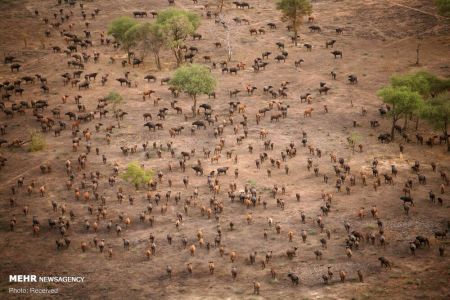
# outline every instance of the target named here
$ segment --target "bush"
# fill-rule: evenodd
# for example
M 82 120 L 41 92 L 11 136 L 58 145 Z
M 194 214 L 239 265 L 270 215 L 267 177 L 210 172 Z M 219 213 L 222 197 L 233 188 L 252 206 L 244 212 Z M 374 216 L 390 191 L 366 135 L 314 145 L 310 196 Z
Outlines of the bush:
M 31 152 L 35 152 L 43 150 L 46 146 L 46 142 L 44 136 L 40 133 L 36 131 L 30 133 L 30 142 L 29 151 Z
M 112 91 L 113 92 L 109 92 L 109 93 L 105 98 L 107 101 L 112 103 L 113 104 L 113 108 L 114 112 L 115 112 L 118 105 L 122 103 L 123 99 L 121 95 L 119 93 Z
M 440 14 L 444 15 L 445 16 L 450 16 L 450 0 L 437 0 L 435 1 Z
M 252 187 L 256 187 L 256 181 L 254 180 L 248 180 L 247 183 L 248 184 L 252 186 Z
M 17 2 L 19 1 L 15 0 L 0 0 L 0 5 L 8 6 L 12 6 L 18 4 Z
M 109 92 L 109 93 L 105 98 L 106 100 L 111 102 L 114 103 L 119 103 L 123 101 L 123 99 L 121 95 L 119 93 L 112 91 L 113 92 Z
M 123 178 L 127 181 L 132 183 L 137 187 L 142 184 L 148 183 L 153 177 L 153 175 L 154 175 L 152 170 L 147 170 L 143 169 L 136 161 L 129 164 L 128 164 L 126 172 L 123 174 Z

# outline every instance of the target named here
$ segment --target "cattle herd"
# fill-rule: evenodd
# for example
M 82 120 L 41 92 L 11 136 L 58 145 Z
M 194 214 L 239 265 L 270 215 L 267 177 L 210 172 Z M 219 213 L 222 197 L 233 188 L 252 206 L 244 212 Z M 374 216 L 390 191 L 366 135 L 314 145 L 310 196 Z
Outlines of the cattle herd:
M 350 38 L 352 27 L 321 21 L 321 6 L 302 24 L 297 47 L 290 27 L 281 21 L 274 4 L 263 1 L 225 1 L 223 12 L 217 13 L 218 1 L 193 0 L 145 1 L 125 1 L 116 12 L 106 1 L 46 1 L 27 10 L 34 36 L 27 43 L 41 41 L 40 58 L 32 58 L 19 40 L 15 49 L 6 51 L 1 73 L 0 129 L 1 231 L 0 253 L 11 262 L 1 274 L 11 274 L 16 266 L 21 272 L 84 273 L 90 282 L 89 292 L 125 298 L 128 281 L 145 279 L 144 289 L 135 292 L 141 297 L 174 297 L 178 294 L 245 297 L 252 294 L 270 298 L 294 297 L 309 290 L 323 293 L 324 287 L 345 287 L 343 299 L 357 296 L 349 291 L 373 289 L 394 274 L 414 277 L 409 268 L 420 271 L 428 265 L 443 265 L 448 280 L 447 234 L 450 227 L 449 198 L 449 158 L 440 144 L 447 142 L 430 130 L 416 134 L 416 140 L 411 140 L 401 126 L 395 129 L 402 135 L 393 140 L 389 132 L 389 106 L 353 98 L 352 93 L 365 97 L 361 90 L 369 87 L 358 64 L 343 69 L 353 51 L 343 41 Z M 105 33 L 111 17 L 124 15 L 151 22 L 161 10 L 170 6 L 191 10 L 202 16 L 199 31 L 185 41 L 185 63 L 205 64 L 218 81 L 216 92 L 199 97 L 200 105 L 193 117 L 190 97 L 169 85 L 174 68 L 170 51 L 162 55 L 167 64 L 158 72 L 149 57 L 142 57 L 137 49 L 128 60 L 119 43 Z M 147 182 L 132 184 L 123 177 L 132 161 L 154 174 Z M 225 39 L 221 39 L 225 26 L 235 30 L 232 60 L 227 60 Z M 47 142 L 43 151 L 29 153 L 31 130 Z M 113 90 L 125 100 L 116 104 L 106 95 Z M 112 278 L 125 270 L 121 282 Z M 226 23 L 221 14 L 228 15 L 232 23 Z M 313 71 L 321 75 L 306 79 Z

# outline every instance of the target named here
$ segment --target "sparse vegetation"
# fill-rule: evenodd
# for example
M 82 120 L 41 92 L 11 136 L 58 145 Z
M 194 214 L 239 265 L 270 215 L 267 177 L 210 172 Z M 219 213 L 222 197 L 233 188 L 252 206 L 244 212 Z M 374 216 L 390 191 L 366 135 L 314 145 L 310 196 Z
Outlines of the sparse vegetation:
M 252 180 L 248 180 L 247 182 L 250 186 L 255 187 L 256 187 L 256 180 L 250 179 Z
M 108 95 L 104 98 L 108 101 L 113 104 L 113 110 L 116 111 L 118 105 L 120 105 L 123 101 L 123 97 L 118 93 L 114 91 L 112 91 L 108 93 Z
M 109 92 L 107 96 L 105 98 L 112 103 L 114 103 L 118 104 L 122 102 L 123 98 L 120 94 L 114 91 L 110 92 Z
M 0 5 L 5 6 L 10 6 L 15 5 L 20 1 L 16 0 L 0 0 Z
M 0 213 L 2 274 L 74 275 L 84 277 L 84 283 L 41 282 L 37 287 L 61 288 L 62 297 L 80 299 L 88 297 L 152 299 L 234 298 L 245 299 L 314 299 L 322 297 L 348 299 L 439 299 L 449 294 L 449 178 L 448 125 L 450 115 L 447 18 L 438 16 L 434 1 L 414 0 L 381 3 L 377 1 L 223 0 L 76 1 L 52 0 L 32 1 L 0 0 L 17 4 L 0 8 L 2 43 L 0 121 L 0 170 L 2 202 Z M 289 20 L 279 3 L 305 4 L 307 9 Z M 16 294 L 23 285 L 1 280 L 0 292 Z M 421 48 L 421 72 L 412 59 L 417 42 Z M 394 117 L 396 121 L 394 142 L 389 135 Z M 380 255 L 393 267 L 380 265 Z M 333 58 L 333 51 L 342 51 L 343 57 Z M 414 130 L 414 121 L 421 121 L 419 130 Z
M 435 0 L 436 4 L 438 8 L 439 13 L 444 16 L 450 16 L 450 0 Z
M 137 187 L 136 188 L 144 184 L 147 184 L 153 178 L 154 174 L 155 173 L 151 170 L 146 170 L 140 166 L 138 162 L 136 161 L 129 163 L 127 166 L 126 172 L 123 174 L 123 178 L 127 181 L 135 185 Z
M 356 132 L 352 132 L 350 136 L 347 140 L 349 144 L 350 148 L 351 147 L 353 155 L 355 153 L 355 149 L 358 144 L 359 146 L 359 144 L 361 140 L 361 135 Z
M 30 152 L 35 152 L 40 151 L 45 149 L 47 144 L 45 138 L 42 133 L 36 131 L 32 131 L 30 134 L 30 139 L 29 148 L 28 148 Z

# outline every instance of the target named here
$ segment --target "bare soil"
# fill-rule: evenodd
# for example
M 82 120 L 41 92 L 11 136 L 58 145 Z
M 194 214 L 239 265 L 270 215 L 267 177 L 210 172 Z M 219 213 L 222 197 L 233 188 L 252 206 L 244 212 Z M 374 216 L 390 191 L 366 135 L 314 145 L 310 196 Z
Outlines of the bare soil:
M 60 108 L 68 128 L 58 137 L 45 133 L 47 147 L 43 151 L 31 153 L 25 148 L 0 147 L 1 155 L 9 159 L 0 171 L 0 293 L 3 298 L 35 298 L 41 296 L 10 294 L 7 288 L 32 287 L 59 288 L 59 298 L 123 299 L 127 297 L 158 299 L 447 299 L 450 295 L 449 240 L 436 240 L 432 232 L 445 229 L 450 218 L 449 186 L 441 196 L 439 189 L 442 183 L 439 173 L 431 171 L 430 162 L 436 162 L 438 171 L 450 172 L 450 161 L 445 145 L 426 146 L 415 143 L 414 121 L 409 122 L 407 132 L 413 142 L 405 143 L 398 134 L 394 143 L 382 144 L 376 140 L 380 133 L 390 131 L 390 120 L 379 116 L 380 99 L 376 95 L 377 90 L 388 83 L 390 75 L 424 69 L 441 76 L 450 76 L 450 22 L 438 15 L 430 0 L 372 0 L 312 1 L 316 25 L 322 26 L 322 33 L 311 33 L 306 22 L 301 26 L 299 47 L 294 46 L 273 1 L 250 1 L 251 9 L 237 9 L 227 1 L 224 10 L 226 18 L 249 18 L 250 25 L 230 24 L 233 56 L 229 66 L 244 62 L 247 67 L 236 75 L 222 74 L 219 66 L 211 71 L 217 79 L 216 100 L 201 95 L 199 103 L 210 103 L 220 122 L 228 120 L 229 91 L 236 88 L 243 91 L 234 100 L 246 105 L 245 114 L 248 118 L 248 136 L 239 146 L 235 138 L 243 134 L 242 113 L 233 113 L 234 125 L 226 124 L 224 131 L 225 146 L 218 164 L 204 158 L 202 148 L 213 151 L 218 141 L 212 133 L 216 124 L 190 134 L 193 118 L 190 111 L 192 103 L 188 96 L 180 94 L 177 105 L 183 108 L 182 116 L 170 108 L 171 94 L 158 80 L 171 75 L 175 67 L 173 55 L 167 50 L 162 53 L 163 71 L 157 71 L 151 56 L 146 56 L 143 67 L 122 66 L 120 62 L 125 56 L 122 50 L 100 44 L 100 34 L 115 17 L 132 14 L 135 10 L 159 10 L 167 7 L 167 1 L 85 1 L 84 5 L 94 46 L 84 51 L 92 55 L 94 51 L 101 52 L 100 62 L 85 64 L 85 73 L 99 72 L 88 91 L 63 85 L 61 74 L 75 70 L 68 68 L 66 54 L 51 52 L 55 44 L 65 49 L 66 45 L 58 30 L 50 28 L 51 37 L 44 37 L 47 27 L 41 19 L 47 16 L 53 22 L 53 14 L 61 8 L 69 12 L 69 5 L 58 6 L 55 1 L 26 1 L 0 2 L 0 51 L 15 56 L 22 66 L 18 73 L 11 73 L 9 65 L 0 65 L 0 81 L 14 80 L 27 75 L 41 74 L 47 78 L 50 94 L 43 94 L 38 84 L 22 84 L 25 90 L 22 96 L 14 95 L 6 103 L 44 99 L 51 105 L 42 114 L 51 117 L 51 108 Z M 96 110 L 98 98 L 117 91 L 125 100 L 119 107 L 128 113 L 113 132 L 110 146 L 105 141 L 105 127 L 118 124 L 111 113 L 104 119 L 81 123 L 80 132 L 88 128 L 92 133 L 92 151 L 88 156 L 86 169 L 77 169 L 77 157 L 86 150 L 84 138 L 77 152 L 72 151 L 71 121 L 63 114 L 69 111 L 78 112 L 73 96 L 81 95 L 88 112 Z M 148 204 L 146 187 L 137 190 L 119 176 L 114 187 L 107 184 L 116 162 L 121 175 L 132 160 L 164 174 L 163 180 L 151 194 L 161 193 L 163 199 L 158 207 L 153 201 L 154 226 L 138 220 Z M 203 64 L 202 55 L 210 55 L 215 62 L 226 60 L 226 48 L 214 48 L 214 42 L 226 43 L 223 27 L 206 18 L 205 1 L 176 0 L 175 6 L 202 13 L 202 23 L 198 31 L 204 38 L 199 41 L 187 40 L 186 44 L 200 49 L 194 61 Z M 378 232 L 377 224 L 368 211 L 375 204 L 385 228 L 386 246 L 362 242 L 350 260 L 346 254 L 344 221 L 350 222 L 352 228 L 365 234 Z M 24 115 L 15 114 L 12 119 L 0 113 L 0 123 L 8 125 L 5 140 L 28 139 L 30 131 L 41 129 L 29 108 Z M 218 177 L 221 190 L 215 198 L 225 206 L 218 220 L 201 215 L 200 207 L 208 207 L 211 197 L 206 175 L 217 168 L 229 166 L 228 175 Z M 9 274 L 86 276 L 86 283 L 48 284 L 8 283 Z M 98 193 L 106 197 L 107 217 L 98 221 L 98 232 L 92 230 L 100 200 L 75 200 L 75 188 L 93 193 L 89 173 L 101 172 Z M 357 181 L 349 195 L 334 188 L 336 179 L 329 153 L 345 159 Z M 59 219 L 62 205 L 76 214 L 66 235 L 72 240 L 69 249 L 57 250 L 55 240 L 60 238 L 58 230 L 48 228 L 47 219 Z M 248 209 L 237 199 L 232 203 L 227 194 L 230 183 L 236 183 L 238 192 L 247 185 L 255 188 L 268 208 L 260 203 Z M 333 194 L 330 214 L 321 218 L 331 234 L 322 260 L 316 260 L 313 251 L 321 248 L 320 239 L 325 237 L 316 222 L 323 204 L 322 192 Z M 371 162 L 378 158 L 380 177 L 394 163 L 400 171 L 393 186 L 384 183 L 375 191 L 372 186 Z M 287 117 L 277 122 L 270 122 L 271 111 L 256 125 L 255 114 L 273 100 L 289 105 Z M 263 151 L 276 160 L 292 140 L 298 153 L 276 168 L 266 160 L 258 171 L 254 162 Z M 162 130 L 148 131 L 141 115 L 149 111 L 156 123 L 158 109 L 169 108 Z M 416 202 L 406 217 L 400 198 L 405 181 L 410 178 L 415 182 L 411 193 Z M 205 242 L 214 243 L 218 223 L 222 229 L 223 258 L 215 246 L 208 250 L 197 243 L 197 231 L 202 230 Z M 74 14 L 60 29 L 74 23 L 73 32 L 83 37 L 85 28 L 78 3 L 72 10 Z M 283 81 L 289 81 L 287 98 L 274 99 L 263 91 L 263 86 L 272 85 L 276 91 Z M 264 51 L 272 51 L 266 71 L 254 72 L 249 66 Z M 108 233 L 107 222 L 119 223 L 120 213 L 131 218 L 131 224 L 117 237 L 114 228 Z M 418 234 L 430 238 L 430 248 L 420 248 L 413 257 L 408 246 Z M 65 163 L 71 159 L 75 175 L 73 188 L 67 191 Z M 419 185 L 411 167 L 416 160 L 421 161 L 421 173 L 427 177 L 427 185 Z M 322 157 L 314 156 L 301 144 L 302 130 L 308 134 L 308 145 L 321 149 Z M 280 209 L 270 192 L 275 184 L 287 190 L 276 197 L 285 201 L 285 210 Z M 285 63 L 273 60 L 279 52 L 275 42 L 284 42 L 289 55 Z M 196 152 L 186 164 L 185 174 L 178 167 L 181 150 Z M 260 129 L 266 129 L 275 149 L 266 151 L 259 135 Z M 334 59 L 324 41 L 336 38 L 334 48 L 343 52 L 343 59 Z M 156 236 L 157 253 L 147 260 L 145 253 L 150 246 L 149 234 Z M 418 131 L 425 137 L 440 134 L 421 121 Z M 363 147 L 363 151 L 353 153 L 346 141 L 352 135 Z M 182 236 L 198 248 L 194 257 L 181 245 Z M 443 199 L 443 206 L 430 203 L 427 196 L 430 189 Z M 37 216 L 41 224 L 39 237 L 32 236 L 32 216 Z M 121 87 L 116 80 L 130 71 L 131 88 Z M 94 237 L 106 240 L 106 250 L 102 255 L 92 242 Z M 202 162 L 206 174 L 197 177 L 191 168 L 198 160 Z M 196 186 L 200 194 L 184 213 L 184 203 L 192 194 Z M 259 263 L 268 251 L 273 251 L 273 258 L 263 271 Z M 138 152 L 124 156 L 120 147 L 138 145 Z M 181 135 L 171 139 L 168 128 L 185 126 Z M 392 269 L 381 268 L 378 259 L 382 255 L 393 263 Z M 166 214 L 159 213 L 169 189 L 172 193 Z M 306 168 L 309 156 L 319 169 L 319 177 Z M 322 279 L 329 265 L 335 275 L 326 286 Z M 331 89 L 327 96 L 318 92 L 319 82 L 326 82 Z M 292 286 L 287 272 L 299 274 L 300 286 Z M 300 103 L 299 94 L 312 93 L 312 104 Z M 23 175 L 25 185 L 12 196 L 11 189 Z M 149 89 L 157 91 L 150 100 L 142 101 L 142 92 Z M 298 246 L 297 256 L 289 261 L 285 251 Z M 250 36 L 249 28 L 266 29 L 265 35 Z M 51 173 L 42 175 L 38 167 L 43 164 L 52 165 Z M 281 235 L 268 225 L 268 218 L 281 225 Z M 253 295 L 253 280 L 261 283 L 260 297 Z M 358 84 L 350 85 L 346 79 L 349 74 L 358 75 Z M 183 221 L 179 231 L 175 225 L 177 212 L 183 213 Z M 162 159 L 158 158 L 152 145 L 163 145 Z M 153 73 L 158 79 L 156 83 L 147 83 L 143 77 Z M 146 158 L 141 145 L 149 141 L 150 159 Z M 245 90 L 246 83 L 258 88 L 251 97 Z M 123 189 L 124 200 L 120 205 L 116 197 L 119 187 Z M 258 252 L 255 266 L 249 263 L 249 253 Z M 314 109 L 311 118 L 303 118 L 303 111 L 309 107 Z M 231 266 L 238 267 L 237 281 L 232 281 Z M 348 275 L 345 284 L 338 281 L 341 269 Z M 100 77 L 108 72 L 109 80 L 104 87 L 100 83 Z M 26 189 L 33 179 L 37 185 L 29 196 Z M 420 47 L 420 66 L 415 65 L 417 43 Z M 368 185 L 362 186 L 360 172 L 367 173 Z M 438 255 L 439 244 L 448 248 L 443 258 Z M 14 232 L 8 227 L 14 214 L 17 220 Z M 131 241 L 130 251 L 124 249 L 122 237 Z M 171 141 L 176 155 L 172 158 L 166 146 Z M 209 275 L 208 261 L 214 261 L 215 273 Z M 309 232 L 306 243 L 301 242 L 301 230 Z M 378 120 L 381 127 L 371 128 L 368 120 Z M 87 176 L 87 188 L 80 189 L 84 172 Z M 233 264 L 227 254 L 237 251 L 237 259 Z M 173 268 L 172 279 L 165 274 L 167 264 Z M 364 283 L 358 282 L 357 269 L 364 273 Z M 89 15 L 96 8 L 102 10 L 94 20 Z M 358 210 L 365 207 L 366 217 L 359 220 Z M 40 197 L 38 188 L 44 184 L 47 195 Z M 300 68 L 294 68 L 294 60 L 305 60 Z M 193 275 L 187 272 L 186 263 L 193 263 Z M 182 176 L 189 176 L 189 186 L 184 188 Z M 85 218 L 92 224 L 89 232 L 84 229 Z M 173 197 L 180 190 L 181 200 L 177 205 Z M 88 242 L 88 250 L 82 253 L 81 242 Z M 276 269 L 277 279 L 271 279 L 270 268 Z M 97 122 L 104 123 L 99 133 L 94 130 Z M 306 214 L 306 224 L 301 223 L 300 210 Z M 169 232 L 174 239 L 171 246 L 165 238 Z M 52 211 L 51 201 L 58 202 L 58 211 Z M 275 22 L 277 29 L 268 29 L 267 22 Z M 304 43 L 313 44 L 312 52 L 307 52 Z M 231 150 L 234 158 L 227 160 L 225 152 Z M 30 207 L 27 217 L 22 212 L 24 205 Z M 246 215 L 252 213 L 252 224 L 247 224 Z M 288 241 L 288 231 L 294 232 L 293 242 Z M 337 26 L 344 29 L 342 36 L 335 33 Z M 406 148 L 402 156 L 399 152 L 399 142 Z M 60 97 L 69 95 L 68 103 L 63 104 Z M 337 80 L 330 79 L 332 69 L 337 73 Z M 157 96 L 162 99 L 156 107 L 152 102 Z M 94 216 L 87 211 L 90 203 L 94 208 Z M 128 203 L 128 195 L 135 198 L 133 206 Z M 324 173 L 330 178 L 327 184 L 322 181 Z M 264 228 L 268 230 L 268 241 L 263 238 Z M 17 205 L 10 207 L 10 197 L 15 199 Z M 365 117 L 360 113 L 363 107 L 369 111 Z M 107 164 L 102 163 L 101 154 L 106 154 Z M 109 63 L 109 56 L 117 59 L 115 64 Z M 295 193 L 301 194 L 301 202 L 296 201 Z M 235 168 L 239 170 L 238 178 L 233 177 Z M 284 165 L 289 166 L 289 175 L 285 174 Z M 110 246 L 114 257 L 107 257 Z M 232 220 L 235 230 L 228 230 Z M 167 186 L 169 177 L 174 186 Z M 237 123 L 238 134 L 232 130 Z

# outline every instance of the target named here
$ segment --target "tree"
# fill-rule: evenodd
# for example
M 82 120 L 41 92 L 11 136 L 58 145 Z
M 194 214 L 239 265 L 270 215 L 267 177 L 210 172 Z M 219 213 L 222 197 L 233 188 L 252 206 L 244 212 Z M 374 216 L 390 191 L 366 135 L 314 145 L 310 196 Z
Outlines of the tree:
M 126 172 L 123 174 L 123 178 L 127 181 L 133 183 L 135 186 L 137 190 L 139 186 L 139 185 L 147 183 L 153 178 L 154 174 L 155 173 L 151 170 L 145 170 L 143 167 L 139 166 L 138 162 L 135 161 L 128 164 Z
M 435 2 L 437 6 L 439 13 L 444 16 L 450 16 L 450 0 L 435 0 Z
M 295 46 L 297 46 L 298 26 L 302 23 L 304 15 L 310 15 L 312 11 L 312 6 L 309 0 L 281 0 L 277 2 L 277 9 L 281 11 L 283 15 L 282 19 L 290 21 L 294 32 L 294 40 Z
M 133 35 L 127 35 L 127 31 L 131 29 L 131 28 L 139 23 L 133 19 L 129 17 L 124 16 L 115 19 L 111 22 L 108 28 L 108 34 L 112 35 L 116 40 L 121 43 L 122 48 L 127 52 L 128 59 L 128 63 L 130 63 L 130 52 L 132 47 L 134 47 L 136 42 Z
M 406 117 L 416 110 L 419 106 L 422 100 L 422 99 L 419 93 L 415 91 L 412 91 L 409 87 L 405 86 L 393 87 L 395 86 L 389 86 L 381 89 L 378 93 L 385 103 L 390 105 L 391 107 L 389 114 L 392 119 L 391 137 L 394 139 L 394 133 L 395 127 L 397 123 L 402 117 Z
M 420 71 L 410 74 L 400 75 L 396 75 L 391 77 L 391 85 L 397 87 L 404 86 L 409 87 L 412 91 L 416 91 L 420 94 L 424 101 L 426 101 L 447 90 L 450 90 L 450 79 L 443 79 L 439 78 L 435 75 L 425 71 Z M 420 104 L 416 111 L 412 112 L 416 117 L 416 130 L 418 129 L 419 117 L 422 109 Z M 405 117 L 405 125 L 407 119 Z M 420 103 L 424 105 L 424 102 Z
M 119 105 L 123 102 L 123 97 L 119 94 L 117 92 L 111 91 L 113 92 L 109 92 L 109 93 L 105 98 L 105 99 L 113 104 L 113 110 L 115 117 L 117 121 L 118 128 L 120 128 L 120 119 L 118 114 L 117 107 Z
M 390 78 L 391 85 L 394 87 L 399 87 L 404 86 L 408 87 L 413 91 L 417 92 L 425 98 L 428 97 L 430 90 L 430 86 L 429 82 L 425 76 L 421 73 L 412 73 L 414 74 L 395 75 Z
M 390 80 L 393 87 L 408 87 L 411 91 L 419 93 L 421 97 L 421 100 L 418 106 L 410 113 L 409 118 L 411 118 L 414 114 L 416 117 L 416 124 L 415 128 L 417 131 L 419 124 L 419 118 L 421 107 L 423 103 L 423 100 L 429 97 L 430 91 L 430 83 L 424 75 L 420 73 L 397 75 L 392 76 Z M 405 116 L 404 121 L 404 130 L 407 126 L 408 117 Z
M 352 149 L 352 154 L 355 154 L 355 148 L 357 144 L 358 146 L 361 140 L 361 136 L 358 133 L 354 132 L 348 137 L 347 136 L 347 141 L 349 145 Z
M 426 80 L 427 80 L 429 87 L 429 95 L 426 95 L 433 97 L 447 90 L 450 90 L 450 79 L 443 79 L 439 78 L 435 75 L 425 71 L 419 71 L 415 73 L 416 76 L 420 76 Z
M 182 52 L 182 47 L 186 38 L 190 35 L 194 33 L 200 24 L 200 19 L 197 14 L 187 11 L 172 8 L 160 11 L 156 20 L 156 24 L 159 25 L 162 31 L 166 45 L 173 51 L 178 66 L 182 63 L 183 59 Z
M 174 75 L 170 81 L 169 84 L 173 87 L 190 95 L 194 103 L 192 107 L 193 116 L 196 117 L 197 101 L 197 96 L 201 94 L 208 94 L 213 92 L 216 85 L 216 81 L 207 67 L 201 65 L 195 64 L 191 64 L 180 67 L 176 70 Z
M 220 13 L 216 18 L 222 25 L 223 29 L 224 27 L 225 35 L 224 39 L 225 41 L 225 46 L 227 53 L 227 61 L 231 61 L 233 53 L 232 42 L 232 38 L 234 35 L 232 30 L 234 26 L 233 25 L 232 18 L 224 15 L 225 14 Z M 212 29 L 215 30 L 217 29 Z
M 446 137 L 447 149 L 450 153 L 450 143 L 449 139 L 448 128 L 450 121 L 450 92 L 447 91 L 439 94 L 427 101 L 422 110 L 421 116 L 437 129 L 442 130 L 444 136 Z
M 149 50 L 154 55 L 155 63 L 158 69 L 161 70 L 160 56 L 159 56 L 161 48 L 164 44 L 164 38 L 161 26 L 157 24 L 152 24 L 148 22 L 144 22 L 136 25 L 127 30 L 125 34 L 129 40 L 134 40 L 143 49 L 142 57 L 144 57 Z

